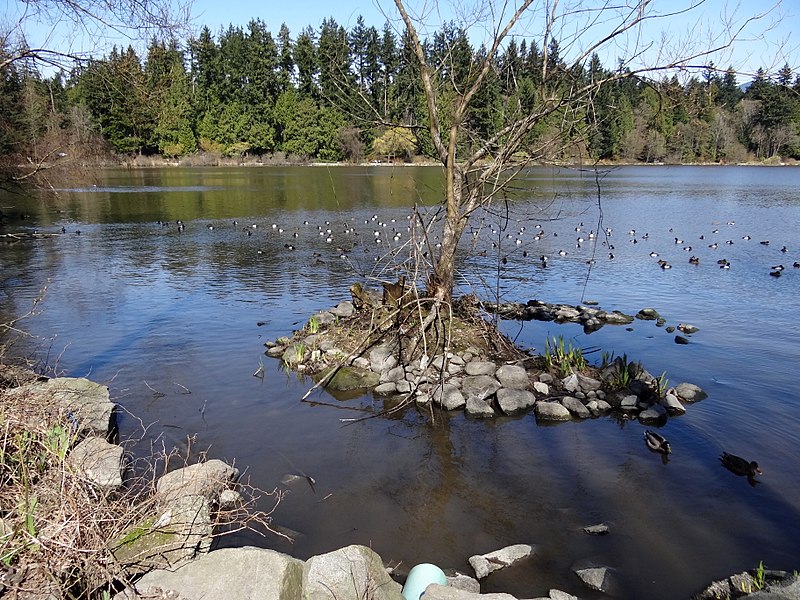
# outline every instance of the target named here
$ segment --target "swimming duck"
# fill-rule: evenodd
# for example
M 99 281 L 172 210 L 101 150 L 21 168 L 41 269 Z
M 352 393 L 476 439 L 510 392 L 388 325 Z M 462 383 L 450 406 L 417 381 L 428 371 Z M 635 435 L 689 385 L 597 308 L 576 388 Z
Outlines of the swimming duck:
M 695 264 L 696 265 L 700 263 L 700 259 L 699 258 L 695 256 L 691 256 L 689 259 L 689 263 L 691 264 Z
M 719 459 L 723 466 L 735 474 L 741 476 L 746 476 L 749 478 L 763 474 L 757 462 L 747 460 L 738 456 L 723 452 Z
M 664 437 L 659 434 L 649 430 L 644 432 L 644 438 L 648 447 L 652 450 L 664 454 L 669 454 L 672 452 L 670 444 Z

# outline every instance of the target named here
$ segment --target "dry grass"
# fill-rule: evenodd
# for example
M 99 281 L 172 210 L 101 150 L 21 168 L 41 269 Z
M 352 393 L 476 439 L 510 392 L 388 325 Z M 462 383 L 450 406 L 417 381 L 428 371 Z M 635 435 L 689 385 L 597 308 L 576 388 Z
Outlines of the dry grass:
M 0 595 L 10 598 L 107 598 L 128 581 L 131 569 L 115 560 L 111 545 L 132 528 L 152 517 L 155 511 L 154 482 L 167 466 L 186 459 L 172 451 L 135 464 L 136 476 L 129 479 L 121 489 L 106 492 L 89 481 L 70 465 L 67 455 L 79 436 L 70 416 L 30 395 L 9 394 L 0 388 Z M 269 527 L 270 513 L 256 510 L 257 499 L 265 494 L 272 496 L 276 507 L 281 497 L 277 491 L 266 493 L 242 484 L 236 487 L 243 499 L 236 507 L 216 511 L 217 536 L 249 527 L 262 532 Z M 0 378 L 4 388 L 24 372 L 4 369 Z

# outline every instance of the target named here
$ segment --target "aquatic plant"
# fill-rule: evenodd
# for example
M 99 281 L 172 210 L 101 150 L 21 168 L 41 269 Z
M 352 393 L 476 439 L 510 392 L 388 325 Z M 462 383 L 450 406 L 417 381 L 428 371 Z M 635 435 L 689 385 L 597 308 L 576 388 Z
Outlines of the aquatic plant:
M 571 342 L 567 345 L 562 335 L 546 340 L 545 345 L 544 359 L 548 369 L 557 371 L 563 377 L 573 373 L 583 371 L 588 367 L 587 362 L 580 348 L 575 348 Z

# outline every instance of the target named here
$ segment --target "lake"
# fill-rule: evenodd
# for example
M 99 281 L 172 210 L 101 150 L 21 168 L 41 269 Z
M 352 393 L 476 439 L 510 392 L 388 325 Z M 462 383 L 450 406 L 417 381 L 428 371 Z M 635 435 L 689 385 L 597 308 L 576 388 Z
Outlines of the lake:
M 369 395 L 340 401 L 321 390 L 300 401 L 313 382 L 282 370 L 278 362 L 264 356 L 264 343 L 301 327 L 311 313 L 348 299 L 350 282 L 397 278 L 381 257 L 407 240 L 412 205 L 431 215 L 441 194 L 441 171 L 422 167 L 287 167 L 200 169 L 100 170 L 79 184 L 64 185 L 56 197 L 0 196 L 1 232 L 22 231 L 58 234 L 0 245 L 0 322 L 27 313 L 41 290 L 47 289 L 33 316 L 19 325 L 35 338 L 23 338 L 12 348 L 49 373 L 86 377 L 107 384 L 121 412 L 121 436 L 142 440 L 129 448 L 134 455 L 148 454 L 152 444 L 234 462 L 256 487 L 288 492 L 274 514 L 275 525 L 297 532 L 295 543 L 252 535 L 236 540 L 282 550 L 302 559 L 352 543 L 371 545 L 385 560 L 410 566 L 424 561 L 470 573 L 467 557 L 519 542 L 536 544 L 535 558 L 485 579 L 482 591 L 506 591 L 520 597 L 544 596 L 551 587 L 592 599 L 571 569 L 593 561 L 619 570 L 619 598 L 686 598 L 714 579 L 759 565 L 788 570 L 800 568 L 800 396 L 797 383 L 800 277 L 800 170 L 793 167 L 623 167 L 605 172 L 541 168 L 527 170 L 490 212 L 475 215 L 462 246 L 458 279 L 461 290 L 510 301 L 542 300 L 575 304 L 588 300 L 631 314 L 651 305 L 673 326 L 688 322 L 700 328 L 684 346 L 652 322 L 636 321 L 629 327 L 607 326 L 587 336 L 578 325 L 502 322 L 502 330 L 523 346 L 543 351 L 548 337 L 561 336 L 587 351 L 587 359 L 599 364 L 602 351 L 640 361 L 653 375 L 699 384 L 710 395 L 661 429 L 674 448 L 667 464 L 645 447 L 641 423 L 610 417 L 552 425 L 537 424 L 534 415 L 473 421 L 462 414 L 439 415 L 432 425 L 427 413 L 413 410 L 351 424 L 342 422 L 383 406 Z M 724 469 L 717 460 L 722 450 L 757 460 L 765 472 L 755 487 Z M 608 536 L 588 537 L 581 528 L 603 521 L 612 528 Z M 314 477 L 317 487 L 281 479 L 300 470 Z M 781 278 L 770 276 L 771 266 L 785 265 Z M 263 362 L 265 377 L 252 376 Z

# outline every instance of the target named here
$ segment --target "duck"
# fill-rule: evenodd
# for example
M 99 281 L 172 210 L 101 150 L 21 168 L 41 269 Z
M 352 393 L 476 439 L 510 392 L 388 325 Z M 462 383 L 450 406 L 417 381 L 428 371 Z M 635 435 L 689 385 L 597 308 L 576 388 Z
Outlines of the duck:
M 696 265 L 700 263 L 700 259 L 699 258 L 695 256 L 691 256 L 689 259 L 689 263 L 691 264 L 695 264 Z
M 669 454 L 672 452 L 670 444 L 664 437 L 659 434 L 649 430 L 644 432 L 644 438 L 648 447 L 652 450 L 664 454 Z
M 750 479 L 756 475 L 762 475 L 763 473 L 756 461 L 748 461 L 741 457 L 724 452 L 720 455 L 719 459 L 723 466 L 735 474 L 741 476 L 746 476 Z

